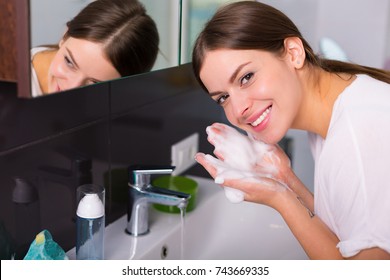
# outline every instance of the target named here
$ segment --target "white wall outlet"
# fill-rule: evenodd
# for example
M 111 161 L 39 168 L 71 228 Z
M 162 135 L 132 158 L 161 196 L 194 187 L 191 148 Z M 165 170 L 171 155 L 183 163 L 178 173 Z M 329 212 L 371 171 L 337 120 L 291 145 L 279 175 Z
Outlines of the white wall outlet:
M 195 164 L 195 158 L 194 160 L 195 155 L 198 151 L 199 134 L 195 133 L 176 143 L 171 146 L 171 164 L 177 168 L 171 174 L 175 176 L 180 174 Z

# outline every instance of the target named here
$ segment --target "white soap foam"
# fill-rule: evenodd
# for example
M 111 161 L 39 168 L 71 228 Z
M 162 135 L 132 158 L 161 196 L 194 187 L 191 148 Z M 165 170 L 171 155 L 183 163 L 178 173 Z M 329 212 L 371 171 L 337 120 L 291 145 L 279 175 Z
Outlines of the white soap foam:
M 78 205 L 77 212 L 77 216 L 84 218 L 91 219 L 99 218 L 103 216 L 104 214 L 104 205 L 97 194 L 86 194 L 80 201 Z
M 207 127 L 206 131 L 208 135 L 208 139 L 215 147 L 214 153 L 222 158 L 223 161 L 215 158 L 210 155 L 206 155 L 206 159 L 216 168 L 217 174 L 215 178 L 215 182 L 222 185 L 226 179 L 244 179 L 250 181 L 256 180 L 259 176 L 271 178 L 275 175 L 278 170 L 277 165 L 279 159 L 274 153 L 274 146 L 268 145 L 249 136 L 243 134 L 231 127 L 223 124 L 216 124 L 211 127 Z M 242 191 L 228 187 L 224 187 L 226 196 L 232 203 L 238 203 L 243 201 L 245 195 Z M 265 183 L 261 180 L 257 180 L 263 183 Z
M 245 196 L 244 192 L 240 191 L 240 190 L 228 187 L 224 187 L 225 195 L 230 202 L 235 203 L 239 203 L 243 201 L 244 201 L 244 196 Z

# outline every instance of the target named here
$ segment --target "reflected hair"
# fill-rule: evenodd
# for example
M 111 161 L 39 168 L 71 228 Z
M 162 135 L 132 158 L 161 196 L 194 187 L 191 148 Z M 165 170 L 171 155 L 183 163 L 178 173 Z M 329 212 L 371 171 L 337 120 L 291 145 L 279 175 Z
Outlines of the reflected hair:
M 220 8 L 215 14 L 207 23 L 195 42 L 192 55 L 192 63 L 195 76 L 203 88 L 207 91 L 200 78 L 200 73 L 206 53 L 209 51 L 221 49 L 244 50 L 259 50 L 271 52 L 277 55 L 281 55 L 285 52 L 284 45 L 285 38 L 296 37 L 301 40 L 304 48 L 306 57 L 305 64 L 311 67 L 318 67 L 328 72 L 336 73 L 365 74 L 382 81 L 390 83 L 390 72 L 383 70 L 351 63 L 322 58 L 314 53 L 313 49 L 303 37 L 295 24 L 282 12 L 266 4 L 254 1 L 241 1 L 229 4 Z
M 122 76 L 127 76 L 145 72 L 150 70 L 154 64 L 158 53 L 159 37 L 156 25 L 152 18 L 147 14 L 144 6 L 136 0 L 96 0 L 87 5 L 80 13 L 67 23 L 67 31 L 64 35 L 63 39 L 65 40 L 70 37 L 78 39 L 82 39 L 97 43 L 101 43 L 104 47 L 104 52 L 106 56 L 120 74 Z

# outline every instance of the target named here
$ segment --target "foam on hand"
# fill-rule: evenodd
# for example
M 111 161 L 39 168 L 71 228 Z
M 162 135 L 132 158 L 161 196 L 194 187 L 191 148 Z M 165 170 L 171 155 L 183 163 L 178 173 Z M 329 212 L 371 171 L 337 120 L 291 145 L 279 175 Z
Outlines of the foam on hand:
M 102 217 L 104 214 L 104 206 L 103 202 L 99 198 L 98 194 L 93 193 L 91 194 L 86 194 L 80 201 L 77 210 L 77 216 L 81 217 L 82 218 L 93 219 Z
M 206 155 L 206 159 L 216 168 L 217 172 L 215 179 L 215 183 L 222 185 L 226 179 L 243 179 L 253 181 L 254 178 L 259 176 L 268 177 L 272 177 L 277 171 L 277 165 L 278 159 L 273 152 L 273 146 L 268 145 L 251 137 L 246 136 L 235 129 L 229 126 L 222 124 L 217 124 L 214 129 L 207 127 L 206 131 L 208 135 L 208 139 L 215 147 L 214 153 L 223 156 L 223 161 L 215 158 L 210 155 Z M 238 203 L 244 200 L 245 195 L 242 191 L 228 187 L 224 187 L 226 196 L 232 203 Z
M 244 192 L 241 191 L 233 188 L 228 187 L 224 187 L 225 195 L 230 202 L 235 203 L 239 203 L 243 201 L 245 196 Z

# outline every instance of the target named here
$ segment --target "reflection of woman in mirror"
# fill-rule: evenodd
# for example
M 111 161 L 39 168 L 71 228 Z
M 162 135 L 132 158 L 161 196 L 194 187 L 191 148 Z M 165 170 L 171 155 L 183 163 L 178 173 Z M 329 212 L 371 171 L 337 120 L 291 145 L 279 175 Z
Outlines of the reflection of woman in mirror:
M 144 6 L 136 0 L 97 0 L 92 2 L 87 6 L 67 24 L 67 30 L 58 46 L 37 47 L 32 49 L 32 97 L 38 96 L 104 81 L 148 71 L 152 68 L 157 56 L 158 51 L 159 37 L 155 22 L 146 13 Z

